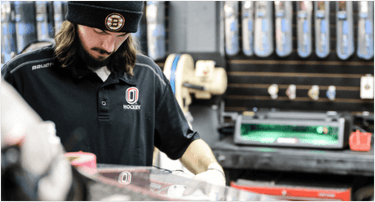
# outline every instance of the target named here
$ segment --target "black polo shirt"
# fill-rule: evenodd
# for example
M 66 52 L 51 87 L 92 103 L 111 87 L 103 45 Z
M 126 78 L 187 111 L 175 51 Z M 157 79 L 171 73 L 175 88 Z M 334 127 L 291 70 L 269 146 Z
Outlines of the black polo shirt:
M 143 55 L 137 55 L 136 63 L 133 77 L 125 73 L 112 73 L 104 83 L 97 74 L 86 68 L 84 61 L 79 61 L 72 67 L 62 68 L 55 58 L 53 47 L 49 46 L 35 51 L 17 56 L 2 68 L 2 75 L 23 97 L 32 108 L 45 120 L 51 120 L 56 124 L 57 134 L 68 152 L 73 151 L 91 152 L 96 154 L 98 163 L 148 166 L 152 166 L 153 151 L 154 145 L 173 159 L 179 159 L 192 141 L 199 138 L 199 134 L 191 130 L 175 98 L 168 80 L 158 66 L 149 58 Z

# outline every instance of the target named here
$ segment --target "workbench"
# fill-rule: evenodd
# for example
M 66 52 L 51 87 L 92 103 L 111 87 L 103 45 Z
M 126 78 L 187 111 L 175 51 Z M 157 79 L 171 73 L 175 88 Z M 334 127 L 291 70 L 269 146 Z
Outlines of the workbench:
M 374 176 L 374 157 L 373 144 L 370 152 L 361 152 L 351 151 L 349 148 L 340 150 L 297 148 L 269 147 L 246 145 L 236 145 L 233 141 L 233 136 L 227 136 L 213 145 L 212 149 L 216 158 L 223 167 L 225 169 L 248 169 L 297 172 L 316 173 L 344 175 Z
M 202 181 L 196 180 L 178 171 L 174 172 L 168 170 L 151 167 L 145 167 L 127 166 L 103 164 L 97 164 L 97 169 L 93 172 L 83 172 L 86 170 L 80 170 L 84 177 L 87 183 L 87 189 L 88 195 L 87 200 L 94 201 L 104 200 L 107 201 L 113 200 L 118 201 L 124 200 L 129 201 L 167 201 L 186 200 L 191 201 L 196 200 L 201 201 L 205 200 L 226 201 L 278 201 L 283 198 L 254 193 L 232 188 L 228 186 L 218 186 Z M 127 177 L 124 179 L 125 173 Z

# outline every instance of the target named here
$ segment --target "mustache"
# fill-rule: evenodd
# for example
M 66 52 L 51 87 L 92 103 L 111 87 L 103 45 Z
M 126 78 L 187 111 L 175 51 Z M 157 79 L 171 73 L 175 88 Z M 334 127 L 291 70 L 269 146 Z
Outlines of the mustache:
M 105 54 L 110 55 L 114 52 L 108 52 L 102 49 L 95 47 L 90 50 L 98 51 L 100 54 Z

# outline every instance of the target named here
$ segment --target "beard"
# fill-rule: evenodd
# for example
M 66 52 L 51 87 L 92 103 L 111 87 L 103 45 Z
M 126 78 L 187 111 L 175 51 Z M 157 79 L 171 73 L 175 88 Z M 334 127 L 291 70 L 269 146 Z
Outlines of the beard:
M 111 56 L 108 57 L 104 59 L 105 58 L 95 58 L 93 57 L 85 50 L 84 49 L 80 43 L 79 48 L 79 55 L 88 67 L 90 69 L 94 71 L 104 66 L 107 66 L 111 57 Z M 100 51 L 98 52 L 102 52 L 105 51 L 97 48 L 93 48 L 90 50 Z M 111 53 L 107 53 L 110 55 L 111 55 Z

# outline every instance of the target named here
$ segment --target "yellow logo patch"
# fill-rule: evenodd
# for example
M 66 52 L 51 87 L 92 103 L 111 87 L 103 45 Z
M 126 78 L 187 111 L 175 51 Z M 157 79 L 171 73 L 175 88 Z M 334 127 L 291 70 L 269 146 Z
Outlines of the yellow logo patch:
M 116 13 L 111 13 L 113 14 L 110 14 L 106 17 L 105 22 L 106 27 L 111 31 L 118 31 L 124 26 L 125 22 L 125 18 L 120 14 Z

